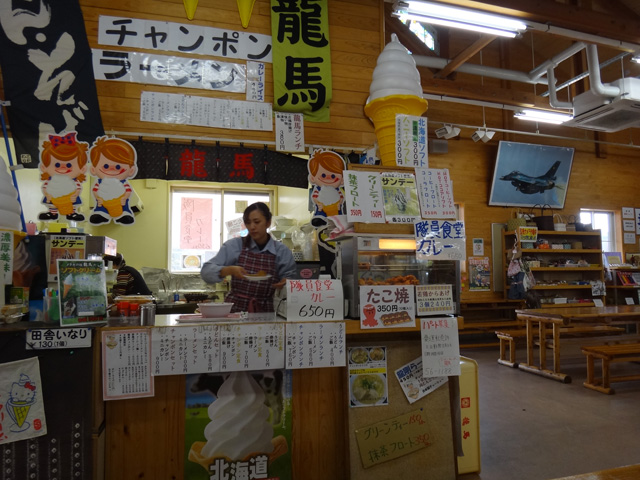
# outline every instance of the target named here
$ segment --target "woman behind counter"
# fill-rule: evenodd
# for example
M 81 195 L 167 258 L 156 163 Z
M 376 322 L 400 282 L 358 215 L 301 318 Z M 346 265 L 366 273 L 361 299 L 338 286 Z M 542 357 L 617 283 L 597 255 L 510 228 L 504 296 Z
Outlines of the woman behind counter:
M 113 287 L 113 297 L 125 295 L 152 295 L 151 291 L 146 284 L 141 274 L 134 268 L 127 265 L 122 255 L 118 253 L 115 255 L 104 255 L 103 258 L 106 264 L 112 262 L 114 268 L 118 270 L 116 283 Z
M 231 289 L 224 301 L 233 303 L 232 312 L 242 311 L 257 312 L 274 312 L 273 296 L 276 290 L 284 286 L 287 278 L 293 278 L 296 272 L 294 256 L 287 246 L 274 240 L 267 231 L 271 224 L 272 214 L 265 203 L 257 202 L 247 207 L 243 214 L 243 221 L 249 232 L 247 236 L 234 238 L 225 242 L 216 256 L 204 264 L 201 271 L 201 277 L 208 283 L 220 282 L 227 276 L 232 276 Z M 259 278 L 269 276 L 261 280 L 251 278 L 259 273 Z

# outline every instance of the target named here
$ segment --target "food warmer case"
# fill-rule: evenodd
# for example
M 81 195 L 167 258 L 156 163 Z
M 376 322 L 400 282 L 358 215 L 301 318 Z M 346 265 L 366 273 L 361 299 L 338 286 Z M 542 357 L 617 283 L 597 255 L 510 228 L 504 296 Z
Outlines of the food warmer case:
M 414 285 L 447 284 L 452 286 L 455 314 L 458 315 L 460 310 L 459 300 L 460 294 L 460 261 L 450 260 L 417 261 L 415 251 L 416 247 L 415 238 L 409 235 L 369 234 L 355 234 L 337 238 L 337 277 L 342 280 L 345 298 L 348 304 L 346 310 L 350 318 L 359 318 L 359 286 L 364 285 Z

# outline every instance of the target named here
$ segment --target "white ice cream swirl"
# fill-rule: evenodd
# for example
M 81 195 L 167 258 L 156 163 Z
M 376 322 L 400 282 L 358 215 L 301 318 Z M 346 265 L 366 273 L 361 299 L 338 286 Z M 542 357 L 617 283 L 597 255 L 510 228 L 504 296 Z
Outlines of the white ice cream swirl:
M 242 460 L 249 454 L 258 452 L 268 454 L 272 452 L 274 447 L 271 442 L 273 435 L 273 428 L 268 421 L 269 413 L 268 407 L 264 404 L 265 398 L 264 392 L 249 373 L 243 372 L 234 372 L 225 381 L 218 391 L 218 398 L 208 407 L 208 414 L 211 421 L 205 428 L 204 433 L 208 443 L 201 449 L 204 457 L 225 456 L 232 460 Z
M 376 66 L 373 73 L 373 77 L 370 86 L 370 96 L 367 103 L 379 98 L 391 95 L 410 95 L 422 97 L 422 90 L 419 71 L 417 70 L 415 61 L 409 52 L 399 41 L 396 34 L 391 34 L 391 40 L 385 47 L 378 57 Z

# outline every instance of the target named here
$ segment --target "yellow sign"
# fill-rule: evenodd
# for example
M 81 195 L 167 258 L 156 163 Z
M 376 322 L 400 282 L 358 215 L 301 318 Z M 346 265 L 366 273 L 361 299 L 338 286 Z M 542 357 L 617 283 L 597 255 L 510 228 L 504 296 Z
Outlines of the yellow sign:
M 418 409 L 402 415 L 368 426 L 356 429 L 355 433 L 362 462 L 365 468 L 412 453 L 423 448 L 430 446 L 432 442 L 429 427 L 422 409 Z
M 236 200 L 235 203 L 235 213 L 243 213 L 245 209 L 246 209 L 248 205 L 248 201 L 244 200 Z

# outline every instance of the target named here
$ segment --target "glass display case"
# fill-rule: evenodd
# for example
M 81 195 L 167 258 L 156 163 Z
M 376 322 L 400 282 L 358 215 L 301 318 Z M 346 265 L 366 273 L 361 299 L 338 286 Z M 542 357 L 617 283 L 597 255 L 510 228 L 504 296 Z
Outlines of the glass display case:
M 351 318 L 359 318 L 359 287 L 365 285 L 427 285 L 444 284 L 451 285 L 456 314 L 459 314 L 460 278 L 460 265 L 458 261 L 450 260 L 440 260 L 418 261 L 415 254 L 416 244 L 413 236 L 403 235 L 353 234 L 355 235 L 336 238 L 337 252 L 337 277 L 342 280 L 345 298 L 348 303 L 346 311 Z

